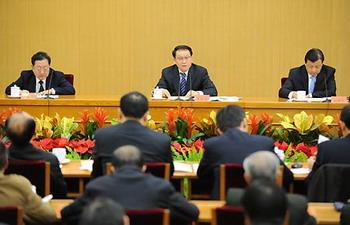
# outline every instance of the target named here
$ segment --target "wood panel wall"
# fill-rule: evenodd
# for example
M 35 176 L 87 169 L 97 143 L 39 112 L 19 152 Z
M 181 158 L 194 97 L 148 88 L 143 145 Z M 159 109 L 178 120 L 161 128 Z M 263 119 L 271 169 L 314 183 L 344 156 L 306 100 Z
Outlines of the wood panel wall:
M 47 51 L 53 59 L 52 66 L 61 71 L 75 74 L 75 86 L 79 94 L 121 94 L 135 89 L 148 95 L 159 79 L 161 69 L 173 63 L 171 51 L 176 44 L 188 44 L 194 48 L 194 62 L 207 68 L 221 95 L 258 96 L 272 97 L 277 95 L 280 84 L 280 77 L 287 75 L 290 68 L 303 64 L 304 55 L 309 48 L 318 47 L 324 51 L 327 64 L 337 68 L 336 77 L 339 95 L 349 95 L 350 79 L 346 78 L 350 73 L 349 53 L 350 49 L 350 1 L 345 0 L 177 0 L 35 0 L 0 0 L 0 86 L 2 90 L 13 80 L 17 79 L 21 70 L 30 68 L 30 57 L 38 50 Z

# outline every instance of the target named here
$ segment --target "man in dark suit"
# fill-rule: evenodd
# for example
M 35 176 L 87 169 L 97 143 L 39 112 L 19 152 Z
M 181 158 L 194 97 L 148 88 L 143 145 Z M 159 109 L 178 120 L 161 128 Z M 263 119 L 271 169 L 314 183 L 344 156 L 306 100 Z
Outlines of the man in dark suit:
M 175 65 L 162 69 L 162 75 L 157 85 L 156 86 L 161 89 L 163 93 L 163 97 L 178 96 L 190 96 L 203 95 L 217 96 L 217 91 L 214 83 L 210 80 L 207 69 L 198 65 L 192 63 L 192 49 L 188 46 L 184 45 L 180 45 L 175 47 L 172 53 L 173 59 L 174 57 Z
M 248 156 L 243 162 L 244 172 L 245 170 L 244 177 L 248 184 L 256 180 L 267 180 L 271 182 L 276 182 L 279 174 L 279 170 L 280 162 L 277 156 L 271 152 L 267 151 L 258 151 Z M 312 216 L 308 214 L 307 210 L 308 202 L 305 196 L 300 195 L 296 194 L 289 194 L 288 192 L 287 196 L 289 215 L 289 225 L 316 225 L 316 220 Z M 226 202 L 227 205 L 236 206 L 242 206 L 242 198 L 246 190 L 239 188 L 230 188 L 227 193 Z
M 198 208 L 194 205 L 188 202 L 181 194 L 176 192 L 174 188 L 170 182 L 149 174 L 142 173 L 143 167 L 142 153 L 135 146 L 127 145 L 120 147 L 114 151 L 112 163 L 115 168 L 115 174 L 100 177 L 90 182 L 87 186 L 83 195 L 70 205 L 61 210 L 62 223 L 69 225 L 74 224 L 79 220 L 81 213 L 83 207 L 96 197 L 106 197 L 112 199 L 127 209 L 167 208 L 170 212 L 171 224 L 177 225 L 188 224 L 197 219 L 199 214 Z
M 45 94 L 68 95 L 74 95 L 75 91 L 74 87 L 66 80 L 63 73 L 59 71 L 55 71 L 54 69 L 50 68 L 51 58 L 47 53 L 43 52 L 37 52 L 32 56 L 31 60 L 32 66 L 32 70 L 28 70 L 22 71 L 20 77 L 16 81 L 12 83 L 6 88 L 5 93 L 10 96 L 11 91 L 11 87 L 15 85 L 21 89 L 21 93 L 37 93 L 45 95 Z
M 207 181 L 209 180 L 213 183 L 212 198 L 217 199 L 219 196 L 219 168 L 220 164 L 231 163 L 242 164 L 244 159 L 250 154 L 260 150 L 267 150 L 273 152 L 274 147 L 272 139 L 264 136 L 250 135 L 247 132 L 247 124 L 245 118 L 245 112 L 241 107 L 234 105 L 230 105 L 220 109 L 217 114 L 216 119 L 219 136 L 207 139 L 204 143 L 204 148 L 205 150 L 197 172 L 198 177 L 203 181 Z M 289 183 L 293 180 L 293 175 L 289 169 L 285 165 L 285 172 L 283 181 L 285 186 L 288 187 Z M 283 162 L 280 163 L 284 165 Z
M 322 165 L 331 163 L 334 164 L 350 164 L 350 153 L 349 149 L 350 143 L 350 105 L 346 105 L 342 110 L 340 116 L 340 120 L 339 122 L 340 128 L 343 134 L 343 138 L 327 141 L 322 143 L 318 145 L 318 150 L 315 161 L 313 165 L 312 170 L 309 174 L 306 180 L 309 181 L 315 173 Z
M 279 97 L 284 98 L 297 98 L 297 91 L 306 91 L 307 97 L 316 97 L 314 98 L 336 96 L 336 86 L 335 79 L 334 75 L 336 70 L 329 66 L 323 64 L 324 58 L 323 52 L 319 49 L 314 48 L 309 50 L 306 54 L 304 58 L 305 64 L 299 67 L 294 68 L 290 70 L 288 78 L 280 89 L 279 92 Z
M 28 114 L 24 112 L 19 112 L 14 114 L 6 121 L 7 135 L 11 141 L 11 145 L 9 149 L 9 155 L 10 159 L 29 160 L 42 160 L 46 161 L 50 163 L 51 175 L 51 190 L 54 198 L 65 198 L 67 191 L 67 186 L 62 174 L 61 170 L 59 166 L 59 162 L 56 156 L 48 152 L 35 148 L 30 142 L 32 138 L 35 133 L 35 122 L 32 117 Z
M 246 218 L 249 223 L 246 224 L 257 225 L 279 225 L 288 224 L 285 221 L 287 213 L 287 201 L 285 192 L 273 182 L 266 180 L 257 180 L 250 184 L 247 188 L 242 199 L 242 205 L 244 206 Z
M 120 101 L 120 109 L 121 123 L 117 125 L 97 130 L 95 134 L 96 145 L 93 154 L 94 161 L 92 175 L 96 177 L 103 175 L 106 162 L 110 161 L 113 151 L 117 148 L 124 145 L 133 145 L 138 147 L 143 154 L 145 162 L 163 162 L 170 163 L 171 169 L 171 173 L 173 173 L 173 162 L 170 144 L 171 140 L 169 136 L 164 134 L 153 131 L 145 126 L 147 121 L 148 109 L 148 101 L 145 96 L 138 92 L 132 92 L 123 96 Z

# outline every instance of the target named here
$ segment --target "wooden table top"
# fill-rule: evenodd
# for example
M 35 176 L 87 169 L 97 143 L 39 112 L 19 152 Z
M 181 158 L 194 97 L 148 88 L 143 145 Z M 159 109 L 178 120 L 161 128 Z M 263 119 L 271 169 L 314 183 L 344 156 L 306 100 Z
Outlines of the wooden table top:
M 315 217 L 319 225 L 332 225 L 339 224 L 340 218 L 340 213 L 334 209 L 333 203 L 316 203 L 312 202 L 308 204 L 308 209 L 309 213 Z M 223 206 L 225 202 L 223 201 L 201 200 L 194 200 L 190 201 L 198 207 L 200 211 L 199 220 L 201 222 L 210 222 L 212 217 L 211 212 L 213 208 Z M 60 210 L 63 208 L 74 201 L 70 199 L 54 199 L 50 201 L 50 203 L 56 211 L 57 218 L 61 218 Z

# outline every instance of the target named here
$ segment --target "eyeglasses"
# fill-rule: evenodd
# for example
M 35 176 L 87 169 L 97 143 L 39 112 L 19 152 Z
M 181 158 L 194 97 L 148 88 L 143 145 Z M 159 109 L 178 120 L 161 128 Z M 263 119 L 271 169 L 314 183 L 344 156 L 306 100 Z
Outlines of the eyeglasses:
M 47 71 L 51 68 L 49 66 L 45 66 L 41 67 L 42 66 L 36 66 L 32 68 L 34 69 L 32 70 L 34 70 L 39 72 L 43 70 L 43 71 Z
M 181 61 L 185 60 L 186 61 L 190 59 L 192 57 L 190 56 L 186 56 L 184 57 L 176 57 L 176 60 Z

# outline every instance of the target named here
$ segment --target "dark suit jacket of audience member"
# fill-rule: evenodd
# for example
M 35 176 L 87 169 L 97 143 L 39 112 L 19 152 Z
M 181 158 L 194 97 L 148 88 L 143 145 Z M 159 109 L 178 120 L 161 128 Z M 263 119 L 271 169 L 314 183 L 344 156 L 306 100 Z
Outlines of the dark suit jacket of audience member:
M 293 194 L 287 193 L 288 206 L 289 216 L 289 225 L 317 225 L 316 221 L 314 217 L 308 214 L 307 210 L 308 206 L 308 203 L 307 198 L 301 195 L 297 194 Z M 241 204 L 241 200 L 245 192 L 245 190 L 244 189 L 236 188 L 230 188 L 228 191 L 226 199 L 226 204 L 232 206 L 242 206 Z
M 100 177 L 90 182 L 86 187 L 84 194 L 74 202 L 61 211 L 62 220 L 66 225 L 77 224 L 83 207 L 91 201 L 95 196 L 104 196 L 113 199 L 127 209 L 167 208 L 170 210 L 171 220 L 173 225 L 187 224 L 198 218 L 199 212 L 198 208 L 192 204 L 188 202 L 184 198 L 180 193 L 176 192 L 174 188 L 170 182 L 156 177 L 150 174 L 146 174 L 140 171 L 140 169 L 135 166 L 125 166 L 120 168 L 112 175 Z
M 53 70 L 54 69 L 50 69 L 50 71 L 45 83 L 46 88 L 44 89 L 54 88 L 55 90 L 55 94 L 60 95 L 73 95 L 75 94 L 75 90 L 73 86 L 64 78 L 64 74 L 62 72 Z M 27 71 L 22 71 L 20 77 L 14 82 L 9 85 L 6 89 L 5 93 L 10 96 L 11 91 L 11 87 L 15 85 L 19 87 L 20 87 L 21 90 L 27 90 L 32 93 L 36 93 L 36 78 L 32 70 L 25 70 Z M 51 85 L 50 86 L 50 81 L 52 75 Z
M 93 159 L 94 159 L 93 169 L 92 174 L 94 178 L 104 174 L 104 170 L 105 162 L 110 161 L 113 152 L 119 147 L 126 145 L 133 145 L 139 148 L 142 153 L 145 162 L 165 162 L 170 163 L 171 169 L 171 174 L 173 173 L 174 169 L 171 149 L 170 146 L 170 137 L 167 135 L 153 131 L 136 121 L 130 120 L 118 125 L 97 130 L 95 137 L 96 142 Z
M 350 164 L 350 153 L 349 149 L 350 145 L 350 135 L 347 135 L 347 136 L 339 139 L 331 140 L 322 143 L 318 145 L 318 150 L 315 162 L 311 171 L 306 179 L 307 182 L 309 182 L 311 178 L 318 168 L 320 168 L 322 165 L 331 163 L 336 164 Z
M 340 225 L 350 225 L 350 205 L 346 205 L 342 208 L 341 212 L 340 221 Z
M 243 164 L 244 159 L 251 154 L 257 151 L 264 150 L 273 152 L 274 147 L 272 139 L 264 136 L 251 135 L 236 128 L 231 128 L 222 135 L 207 139 L 204 143 L 204 148 L 205 150 L 197 172 L 198 177 L 202 180 L 206 180 L 211 179 L 214 183 L 212 194 L 212 198 L 217 199 L 219 198 L 219 168 L 220 164 L 230 163 L 239 164 Z M 284 166 L 284 177 L 283 182 L 285 187 L 288 187 L 290 182 L 293 181 L 293 175 L 289 169 L 281 162 Z
M 42 160 L 50 162 L 51 176 L 51 188 L 54 198 L 62 198 L 66 197 L 67 191 L 67 186 L 62 174 L 61 170 L 59 166 L 59 162 L 56 156 L 50 153 L 36 148 L 30 144 L 22 147 L 13 146 L 13 144 L 9 149 L 9 159 L 32 160 Z
M 206 95 L 217 96 L 217 90 L 213 82 L 210 80 L 207 69 L 196 64 L 192 64 L 189 70 L 187 79 L 186 90 L 186 94 L 190 90 L 192 85 L 192 90 L 197 91 L 202 91 Z M 162 70 L 162 75 L 157 85 L 159 88 L 163 88 L 168 90 L 172 96 L 177 96 L 179 93 L 179 83 L 180 79 L 179 70 L 177 66 L 173 65 Z M 190 81 L 191 78 L 191 83 Z
M 307 71 L 305 65 L 294 68 L 290 70 L 288 78 L 279 91 L 279 97 L 288 98 L 288 96 L 291 91 L 295 91 L 304 90 L 308 95 L 308 85 L 309 79 Z M 334 75 L 336 70 L 328 65 L 323 65 L 321 70 L 316 79 L 315 87 L 314 91 L 312 95 L 314 97 L 326 97 L 334 96 L 336 95 L 336 84 Z M 327 94 L 326 91 L 326 85 L 327 87 Z

